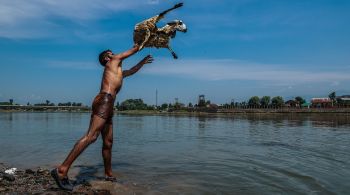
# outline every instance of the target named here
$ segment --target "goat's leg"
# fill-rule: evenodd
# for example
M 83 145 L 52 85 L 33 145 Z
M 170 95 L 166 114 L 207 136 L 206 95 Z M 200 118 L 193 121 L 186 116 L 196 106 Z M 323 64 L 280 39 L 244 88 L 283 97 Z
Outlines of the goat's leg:
M 151 35 L 151 33 L 148 29 L 146 32 L 145 39 L 141 45 L 140 44 L 139 51 L 143 49 L 144 46 L 149 39 Z
M 174 59 L 178 59 L 178 57 L 175 52 L 174 52 L 170 46 L 167 47 L 168 49 L 171 53 Z
M 177 4 L 172 8 L 168 9 L 164 11 L 159 14 L 160 18 L 164 17 L 164 15 L 173 10 L 183 6 L 183 3 L 179 3 Z

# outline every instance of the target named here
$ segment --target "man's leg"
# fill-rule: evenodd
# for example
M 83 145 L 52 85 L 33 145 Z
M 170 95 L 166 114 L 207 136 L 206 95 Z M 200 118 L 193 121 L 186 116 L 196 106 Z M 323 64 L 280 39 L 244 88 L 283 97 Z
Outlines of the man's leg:
M 66 176 L 70 167 L 77 157 L 86 149 L 88 145 L 96 141 L 96 140 L 99 135 L 105 124 L 106 120 L 95 115 L 92 115 L 90 122 L 90 125 L 87 133 L 81 139 L 77 141 L 73 148 L 65 160 L 58 168 L 58 172 L 60 177 L 62 178 Z
M 104 162 L 105 174 L 105 176 L 109 177 L 113 177 L 111 163 L 112 152 L 113 138 L 113 126 L 112 119 L 110 119 L 105 126 L 105 128 L 101 131 L 103 141 L 102 154 Z

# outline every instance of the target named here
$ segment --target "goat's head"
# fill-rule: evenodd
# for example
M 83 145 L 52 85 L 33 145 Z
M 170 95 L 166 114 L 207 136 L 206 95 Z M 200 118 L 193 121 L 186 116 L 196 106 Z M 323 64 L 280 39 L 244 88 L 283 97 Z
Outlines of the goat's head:
M 173 29 L 177 31 L 184 32 L 184 33 L 187 32 L 187 28 L 185 24 L 180 20 L 176 20 L 172 21 L 166 24 L 168 25 L 172 27 L 173 27 Z

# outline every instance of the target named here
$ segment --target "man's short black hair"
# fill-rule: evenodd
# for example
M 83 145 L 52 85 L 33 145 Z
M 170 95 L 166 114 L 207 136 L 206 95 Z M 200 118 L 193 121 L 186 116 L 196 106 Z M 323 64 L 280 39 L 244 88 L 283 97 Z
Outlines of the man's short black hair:
M 105 66 L 107 62 L 105 59 L 108 55 L 108 52 L 113 52 L 109 49 L 107 50 L 106 50 L 100 53 L 99 56 L 99 61 L 102 66 Z

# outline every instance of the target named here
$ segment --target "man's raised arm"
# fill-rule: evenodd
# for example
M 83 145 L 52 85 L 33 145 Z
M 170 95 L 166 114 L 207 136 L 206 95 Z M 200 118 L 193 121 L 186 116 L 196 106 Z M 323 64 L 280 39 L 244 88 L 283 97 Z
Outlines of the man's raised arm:
M 153 57 L 151 55 L 147 55 L 144 59 L 141 60 L 138 64 L 134 66 L 130 69 L 128 70 L 124 70 L 123 72 L 123 76 L 124 78 L 130 76 L 134 74 L 141 69 L 141 67 L 145 64 L 154 62 L 153 61 Z
M 129 57 L 130 56 L 134 54 L 138 51 L 139 51 L 139 45 L 136 44 L 133 46 L 134 47 L 122 53 L 116 55 L 116 57 L 117 57 L 122 60 Z

